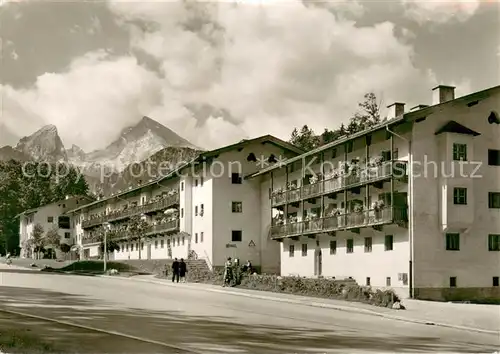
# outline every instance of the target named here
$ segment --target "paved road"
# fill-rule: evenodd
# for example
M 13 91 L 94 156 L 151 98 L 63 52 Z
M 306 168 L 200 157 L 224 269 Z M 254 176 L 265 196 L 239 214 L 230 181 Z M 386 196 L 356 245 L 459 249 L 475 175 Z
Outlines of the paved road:
M 151 352 L 180 353 L 182 348 L 188 352 L 211 353 L 278 353 L 335 352 L 342 353 L 373 352 L 445 352 L 492 353 L 499 348 L 499 338 L 495 336 L 437 327 L 405 323 L 371 316 L 242 297 L 170 286 L 142 283 L 118 279 L 44 273 L 25 270 L 6 270 L 0 268 L 0 307 L 24 313 L 51 318 L 154 341 L 154 343 L 145 343 L 116 335 L 92 341 L 92 349 L 88 350 L 89 331 L 76 328 L 66 331 L 54 330 L 53 338 L 59 343 L 66 343 L 69 352 L 71 348 L 78 348 L 78 342 L 86 343 L 79 352 L 111 352 L 110 348 L 120 347 L 120 352 L 137 353 Z M 52 325 L 47 323 L 43 325 L 45 331 Z

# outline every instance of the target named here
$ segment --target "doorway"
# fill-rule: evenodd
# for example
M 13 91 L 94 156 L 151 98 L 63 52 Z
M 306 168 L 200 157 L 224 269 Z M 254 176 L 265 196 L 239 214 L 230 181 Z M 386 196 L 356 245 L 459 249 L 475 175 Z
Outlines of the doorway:
M 148 243 L 147 246 L 147 260 L 150 260 L 151 258 L 151 243 Z
M 315 262 L 314 267 L 314 275 L 319 277 L 322 276 L 322 252 L 320 248 L 317 248 L 315 251 L 314 262 Z

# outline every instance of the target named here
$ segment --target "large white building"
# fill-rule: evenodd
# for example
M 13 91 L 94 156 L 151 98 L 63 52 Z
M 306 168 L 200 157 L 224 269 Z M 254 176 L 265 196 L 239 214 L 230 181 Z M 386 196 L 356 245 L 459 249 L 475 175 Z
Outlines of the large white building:
M 274 166 L 255 173 L 252 177 L 261 181 L 261 195 L 270 194 L 270 202 L 263 203 L 262 214 L 274 219 L 268 236 L 281 244 L 281 275 L 352 277 L 360 284 L 378 287 L 390 287 L 402 294 L 424 299 L 454 299 L 478 297 L 500 297 L 500 86 L 455 99 L 453 86 L 438 86 L 433 91 L 432 106 L 419 106 L 405 113 L 403 103 L 392 104 L 388 121 L 362 133 L 351 135 L 289 160 L 282 167 Z
M 444 300 L 500 297 L 500 86 L 455 99 L 453 86 L 438 86 L 433 91 L 432 106 L 419 105 L 406 112 L 402 103 L 391 104 L 387 121 L 364 132 L 347 136 L 307 153 L 269 135 L 205 153 L 169 175 L 113 196 L 74 209 L 67 214 L 74 217 L 76 242 L 83 247 L 83 257 L 99 257 L 103 225 L 110 225 L 109 235 L 119 243 L 121 249 L 113 253 L 114 260 L 186 258 L 190 255 L 205 259 L 210 267 L 222 266 L 227 256 L 250 260 L 264 272 L 311 277 L 354 278 L 359 284 L 383 288 L 392 288 L 403 296 Z M 129 219 L 138 215 L 149 224 L 139 240 L 127 232 Z
M 223 265 L 227 257 L 251 260 L 253 264 L 268 272 L 279 272 L 279 245 L 267 237 L 267 230 L 263 229 L 268 215 L 261 213 L 261 204 L 268 202 L 268 193 L 262 195 L 259 180 L 245 180 L 244 176 L 254 173 L 271 161 L 293 157 L 304 152 L 290 144 L 271 136 L 264 136 L 250 140 L 244 140 L 236 144 L 200 154 L 195 160 L 185 164 L 170 174 L 119 194 L 76 208 L 67 214 L 76 217 L 75 231 L 77 242 L 83 246 L 83 258 L 100 257 L 103 225 L 111 231 L 107 233 L 116 240 L 121 248 L 110 256 L 116 260 L 186 258 L 190 255 L 200 259 L 205 259 L 210 267 Z M 148 223 L 148 227 L 139 238 L 127 231 L 130 219 L 139 216 Z M 142 179 L 146 180 L 152 177 L 144 175 Z
M 33 237 L 33 229 L 38 223 L 44 229 L 44 235 L 51 230 L 57 230 L 60 237 L 60 244 L 64 243 L 72 246 L 76 244 L 75 235 L 74 221 L 70 216 L 65 213 L 81 205 L 85 205 L 89 202 L 89 198 L 80 196 L 68 196 L 66 199 L 36 208 L 25 211 L 18 215 L 20 222 L 19 246 L 21 250 L 20 257 L 29 258 L 33 257 L 34 246 L 26 242 Z M 47 245 L 47 249 L 52 248 L 56 253 L 57 257 L 61 256 L 60 251 L 58 247 Z

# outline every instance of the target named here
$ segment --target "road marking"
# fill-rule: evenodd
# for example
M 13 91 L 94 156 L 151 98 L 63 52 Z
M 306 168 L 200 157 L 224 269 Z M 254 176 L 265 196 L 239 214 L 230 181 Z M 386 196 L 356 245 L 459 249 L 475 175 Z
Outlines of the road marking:
M 157 341 L 141 337 L 139 337 L 115 331 L 111 331 L 88 326 L 77 324 L 70 322 L 49 318 L 42 316 L 34 315 L 0 308 L 0 311 L 3 312 L 12 314 L 36 319 L 46 321 L 52 322 L 64 325 L 83 329 L 107 334 L 112 335 L 124 337 L 130 339 L 165 347 L 170 349 L 174 349 L 190 353 L 199 354 L 205 354 L 206 352 L 199 351 L 189 348 L 180 346 L 172 345 Z

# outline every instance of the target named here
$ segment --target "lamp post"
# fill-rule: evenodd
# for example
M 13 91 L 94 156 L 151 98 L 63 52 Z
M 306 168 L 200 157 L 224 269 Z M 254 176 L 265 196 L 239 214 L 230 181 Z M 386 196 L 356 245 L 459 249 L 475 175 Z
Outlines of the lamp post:
M 103 224 L 104 230 L 104 244 L 103 267 L 104 273 L 106 272 L 107 268 L 107 234 L 109 226 L 109 222 L 108 224 L 107 222 Z

